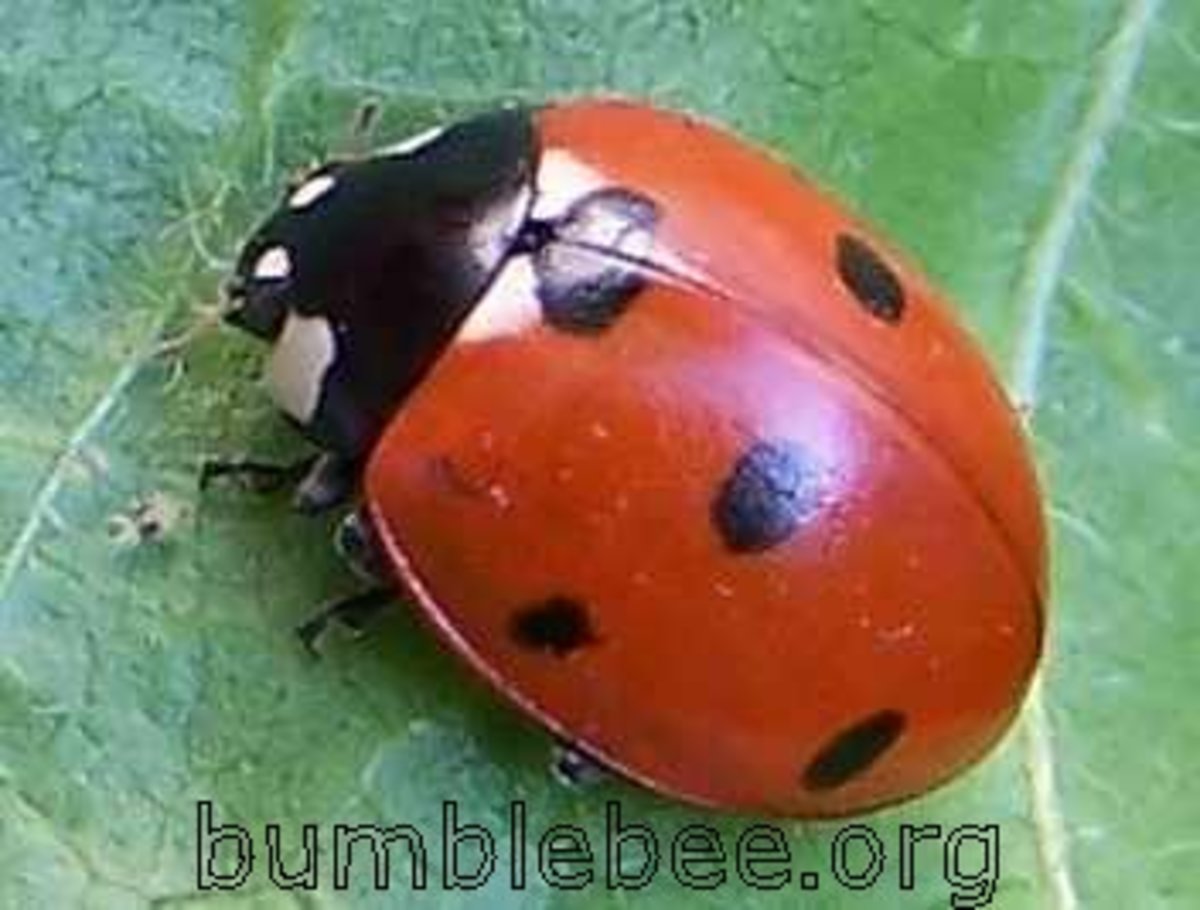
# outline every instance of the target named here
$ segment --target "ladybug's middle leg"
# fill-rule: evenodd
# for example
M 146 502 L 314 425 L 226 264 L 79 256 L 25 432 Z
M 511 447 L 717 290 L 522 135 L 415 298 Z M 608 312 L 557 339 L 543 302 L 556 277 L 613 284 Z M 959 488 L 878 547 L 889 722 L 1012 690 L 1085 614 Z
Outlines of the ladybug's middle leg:
M 356 575 L 371 584 L 371 588 L 327 605 L 295 630 L 306 648 L 315 654 L 317 641 L 331 622 L 336 622 L 358 634 L 363 633 L 371 620 L 396 598 L 396 587 L 381 547 L 369 519 L 360 507 L 351 510 L 339 524 L 334 537 L 335 549 Z

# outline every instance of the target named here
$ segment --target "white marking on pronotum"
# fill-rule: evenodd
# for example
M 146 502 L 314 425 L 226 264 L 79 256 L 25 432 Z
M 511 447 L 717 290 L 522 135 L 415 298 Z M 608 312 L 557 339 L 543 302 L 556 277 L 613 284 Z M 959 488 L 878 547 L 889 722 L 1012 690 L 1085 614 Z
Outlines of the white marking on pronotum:
M 530 256 L 518 256 L 511 259 L 498 274 L 489 289 L 459 330 L 458 339 L 465 342 L 480 342 L 518 334 L 538 324 L 541 320 L 541 310 L 536 293 L 536 278 Z
M 487 268 L 504 256 L 520 226 L 521 219 L 528 206 L 529 191 L 523 187 L 510 202 L 495 205 L 469 226 L 467 243 L 476 261 Z
M 260 280 L 275 280 L 284 279 L 290 276 L 292 271 L 292 264 L 290 255 L 287 249 L 281 246 L 273 246 L 264 251 L 256 262 L 253 269 L 253 278 Z
M 559 149 L 550 149 L 543 153 L 537 175 L 537 194 L 531 215 L 537 220 L 550 221 L 563 217 L 575 202 L 607 185 L 602 175 L 566 151 Z
M 330 323 L 321 316 L 308 317 L 292 312 L 288 316 L 281 333 L 274 345 L 266 365 L 266 384 L 273 399 L 280 408 L 299 421 L 307 423 L 315 413 L 319 405 L 324 377 L 336 358 L 336 343 Z
M 446 126 L 435 126 L 422 131 L 414 135 L 378 150 L 375 154 L 379 156 L 402 156 L 411 155 L 433 143 L 446 131 Z
M 306 181 L 293 192 L 288 200 L 288 206 L 294 210 L 302 209 L 311 205 L 330 191 L 337 184 L 335 179 L 331 174 L 326 173 L 317 175 Z

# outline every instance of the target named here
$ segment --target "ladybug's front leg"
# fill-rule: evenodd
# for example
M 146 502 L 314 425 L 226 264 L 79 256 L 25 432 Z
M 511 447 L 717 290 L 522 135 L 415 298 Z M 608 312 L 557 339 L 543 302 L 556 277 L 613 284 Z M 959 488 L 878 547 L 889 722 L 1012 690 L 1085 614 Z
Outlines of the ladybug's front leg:
M 271 493 L 288 487 L 294 488 L 293 503 L 296 509 L 305 514 L 318 514 L 350 500 L 356 491 L 361 467 L 360 461 L 329 453 L 309 456 L 292 463 L 280 464 L 251 459 L 208 459 L 201 465 L 200 485 L 203 490 L 216 478 L 227 477 L 244 480 L 253 492 Z
M 270 493 L 297 486 L 312 468 L 318 457 L 313 455 L 291 463 L 282 464 L 246 458 L 208 458 L 200 465 L 199 486 L 202 491 L 207 489 L 214 480 L 220 478 L 231 478 L 242 482 L 253 493 Z

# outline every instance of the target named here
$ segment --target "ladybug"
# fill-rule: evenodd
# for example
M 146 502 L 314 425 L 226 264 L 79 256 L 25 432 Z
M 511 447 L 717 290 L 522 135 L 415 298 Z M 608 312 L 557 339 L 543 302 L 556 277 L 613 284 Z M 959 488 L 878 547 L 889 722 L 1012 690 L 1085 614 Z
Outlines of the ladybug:
M 808 818 L 856 813 L 925 793 L 979 760 L 1012 723 L 1040 658 L 1045 620 L 1046 556 L 1040 495 L 1019 422 L 981 353 L 925 279 L 845 207 L 775 158 L 698 119 L 632 101 L 586 99 L 484 113 L 363 156 L 330 161 L 305 176 L 246 242 L 229 285 L 227 320 L 270 343 L 265 382 L 278 406 L 322 452 L 298 479 L 297 505 L 311 512 L 348 505 L 341 546 L 379 587 L 328 611 L 303 630 L 310 640 L 330 616 L 357 624 L 387 591 L 407 590 L 441 639 L 500 694 L 586 758 L 663 794 L 710 807 Z M 269 471 L 247 462 L 214 467 L 214 473 Z

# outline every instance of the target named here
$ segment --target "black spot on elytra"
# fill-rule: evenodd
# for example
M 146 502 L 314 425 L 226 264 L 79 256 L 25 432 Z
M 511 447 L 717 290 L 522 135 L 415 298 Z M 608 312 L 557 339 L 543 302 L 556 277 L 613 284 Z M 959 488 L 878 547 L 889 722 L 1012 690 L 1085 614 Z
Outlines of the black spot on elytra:
M 596 641 L 587 609 L 582 603 L 568 597 L 556 596 L 534 605 L 524 608 L 514 616 L 511 625 L 511 635 L 518 644 L 527 649 L 549 653 L 559 657 L 563 657 Z
M 809 790 L 820 791 L 838 788 L 869 769 L 899 738 L 906 728 L 906 719 L 903 713 L 889 709 L 873 714 L 845 729 L 824 745 L 805 770 L 803 776 L 804 787 Z
M 610 263 L 594 252 L 568 247 L 555 247 L 539 258 L 544 266 L 539 270 L 537 292 L 545 321 L 560 331 L 585 335 L 598 334 L 612 327 L 629 308 L 646 283 L 643 275 L 621 263 Z
M 903 287 L 893 269 L 865 242 L 849 234 L 839 234 L 836 243 L 836 256 L 838 273 L 842 281 L 864 308 L 872 315 L 886 322 L 897 323 L 902 317 L 905 305 L 905 295 Z
M 574 203 L 563 217 L 546 225 L 531 225 L 526 229 L 539 238 L 533 256 L 538 296 L 546 323 L 562 331 L 578 334 L 598 334 L 616 324 L 648 282 L 638 261 L 648 251 L 659 216 L 657 206 L 647 197 L 616 187 L 593 192 Z
M 799 446 L 787 441 L 760 441 L 753 444 L 736 462 L 731 472 L 723 482 L 712 504 L 711 519 L 727 548 L 736 553 L 749 553 L 765 551 L 785 541 L 821 507 L 823 494 L 819 469 Z

